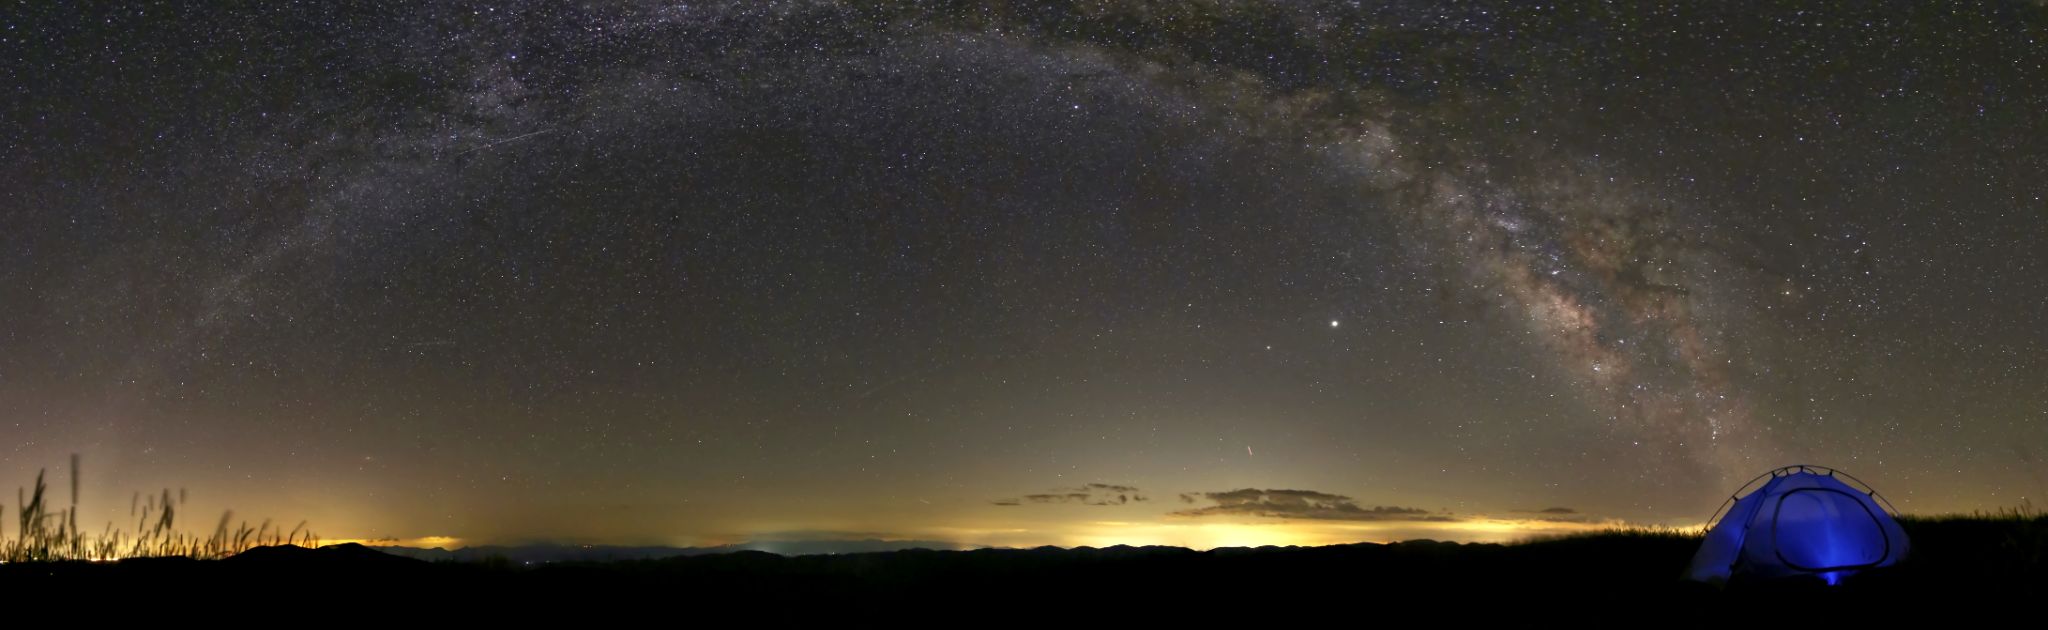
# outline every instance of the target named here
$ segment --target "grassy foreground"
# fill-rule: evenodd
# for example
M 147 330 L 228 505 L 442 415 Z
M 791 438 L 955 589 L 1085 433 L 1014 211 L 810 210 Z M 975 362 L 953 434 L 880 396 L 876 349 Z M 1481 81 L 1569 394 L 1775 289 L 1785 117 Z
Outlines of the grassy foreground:
M 163 489 L 160 494 L 136 494 L 131 498 L 130 520 L 118 526 L 111 521 L 96 531 L 80 526 L 78 515 L 78 457 L 72 456 L 70 503 L 62 508 L 55 505 L 43 472 L 39 472 L 31 489 L 18 489 L 15 507 L 18 517 L 12 537 L 0 526 L 0 563 L 38 563 L 172 557 L 199 559 L 222 559 L 259 547 L 284 545 L 319 546 L 319 538 L 302 523 L 287 531 L 266 519 L 253 528 L 245 521 L 235 521 L 233 511 L 225 512 L 209 535 L 194 534 L 179 528 L 178 519 L 186 502 L 187 492 Z
M 863 625 L 1007 625 L 1032 622 L 1244 623 L 1466 626 L 1481 623 L 1519 627 L 1707 627 L 1767 618 L 1773 628 L 1796 622 L 1933 620 L 1948 623 L 1996 620 L 2048 597 L 2041 552 L 2048 543 L 2048 517 L 2026 510 L 1999 514 L 1901 518 L 1915 549 L 1899 567 L 1862 573 L 1833 588 L 1814 581 L 1708 587 L 1677 578 L 1700 542 L 1697 536 L 1673 531 L 1625 530 L 1511 544 L 1464 544 L 1424 541 L 1303 547 L 1223 548 L 1200 552 L 1174 547 L 1053 548 L 891 552 L 787 557 L 754 551 L 653 560 L 515 566 L 504 562 L 432 563 L 385 554 L 359 545 L 258 547 L 220 560 L 139 559 L 116 562 L 37 562 L 0 565 L 0 584 L 16 595 L 49 599 L 89 593 L 144 593 L 174 599 L 231 592 L 252 607 L 301 600 L 304 593 L 332 593 L 433 619 L 572 614 L 585 621 L 634 618 L 652 611 L 694 619 L 754 622 L 828 620 Z

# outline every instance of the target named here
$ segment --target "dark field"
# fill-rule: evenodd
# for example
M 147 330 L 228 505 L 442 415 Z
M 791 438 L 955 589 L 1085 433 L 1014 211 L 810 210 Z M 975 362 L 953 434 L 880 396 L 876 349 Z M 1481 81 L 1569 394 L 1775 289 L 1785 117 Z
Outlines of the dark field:
M 223 560 L 143 559 L 109 563 L 15 563 L 0 567 L 5 592 L 39 601 L 161 601 L 174 606 L 226 598 L 240 607 L 289 607 L 313 600 L 337 599 L 428 618 L 515 618 L 532 615 L 624 620 L 652 612 L 672 618 L 750 622 L 781 620 L 844 621 L 855 625 L 1057 623 L 1122 620 L 1138 623 L 1226 621 L 1262 624 L 1335 623 L 1382 625 L 1502 623 L 1510 627 L 1600 626 L 1699 627 L 1769 618 L 1771 627 L 1793 619 L 1900 621 L 1923 616 L 1948 622 L 2013 620 L 2031 628 L 2048 587 L 2041 557 L 2048 546 L 2048 516 L 2011 514 L 1994 516 L 1902 519 L 1914 543 L 1913 555 L 1899 567 L 1865 573 L 1830 588 L 1816 582 L 1733 583 L 1723 590 L 1676 579 L 1696 548 L 1697 538 L 1673 533 L 1625 531 L 1506 545 L 1422 541 L 1301 548 L 1226 548 L 1203 552 L 1169 547 L 890 552 L 786 557 L 753 551 L 652 560 L 514 566 L 508 562 L 424 562 L 350 545 L 319 548 L 263 547 Z

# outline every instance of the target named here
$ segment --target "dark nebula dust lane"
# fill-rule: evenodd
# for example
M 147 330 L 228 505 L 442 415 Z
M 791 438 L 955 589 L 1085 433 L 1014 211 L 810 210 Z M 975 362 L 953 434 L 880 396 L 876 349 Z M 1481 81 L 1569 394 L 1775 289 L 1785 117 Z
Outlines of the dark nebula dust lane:
M 1834 465 L 1879 483 L 1905 511 L 1970 511 L 2039 500 L 2048 445 L 2047 279 L 2048 179 L 2048 9 L 2037 2 L 1869 5 L 1136 2 L 719 2 L 377 7 L 22 6 L 0 11 L 0 426 L 0 479 L 26 479 L 81 452 L 89 507 L 113 514 L 130 491 L 189 486 L 206 505 L 312 521 L 346 538 L 700 543 L 764 538 L 897 538 L 997 544 L 1325 542 L 1410 536 L 1495 540 L 1561 526 L 1695 522 L 1743 478 L 1788 462 Z

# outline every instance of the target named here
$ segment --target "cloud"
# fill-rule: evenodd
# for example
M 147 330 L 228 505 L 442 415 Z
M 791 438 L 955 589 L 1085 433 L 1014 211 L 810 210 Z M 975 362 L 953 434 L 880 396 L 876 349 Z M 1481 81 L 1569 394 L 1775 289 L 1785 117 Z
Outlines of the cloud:
M 1097 490 L 1109 492 L 1123 493 L 1130 494 L 1139 492 L 1139 489 L 1133 486 L 1097 483 L 1084 484 L 1080 489 L 1087 490 Z
M 1221 516 L 1249 516 L 1319 520 L 1448 522 L 1460 519 L 1444 514 L 1435 514 L 1420 508 L 1389 506 L 1360 507 L 1348 496 L 1306 490 L 1245 488 L 1231 491 L 1181 494 L 1182 502 L 1191 504 L 1201 500 L 1211 501 L 1214 505 L 1171 512 L 1175 516 L 1198 517 Z
M 1094 506 L 1105 506 L 1124 505 L 1149 501 L 1139 488 L 1129 485 L 1098 483 L 1088 483 L 1074 488 L 1057 488 L 1048 493 L 1027 494 L 1017 498 L 1008 498 L 992 501 L 992 505 L 1015 506 L 1026 504 L 1076 504 Z
M 1514 514 L 1525 515 L 1518 518 L 1526 520 L 1567 523 L 1585 523 L 1597 521 L 1593 516 L 1568 507 L 1550 507 L 1538 510 L 1515 510 Z

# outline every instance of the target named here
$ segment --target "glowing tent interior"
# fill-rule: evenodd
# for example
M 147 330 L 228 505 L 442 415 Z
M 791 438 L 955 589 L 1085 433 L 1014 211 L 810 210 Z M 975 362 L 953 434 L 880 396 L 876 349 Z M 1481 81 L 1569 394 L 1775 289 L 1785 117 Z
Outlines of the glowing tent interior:
M 1858 571 L 1895 564 L 1908 552 L 1908 538 L 1872 488 L 1847 474 L 1824 466 L 1796 465 L 1771 470 L 1738 489 L 1720 520 L 1710 529 L 1684 576 L 1692 580 L 1720 584 L 1734 577 L 1773 578 L 1812 576 L 1833 584 Z M 1754 486 L 1755 490 L 1745 496 L 1742 492 Z

